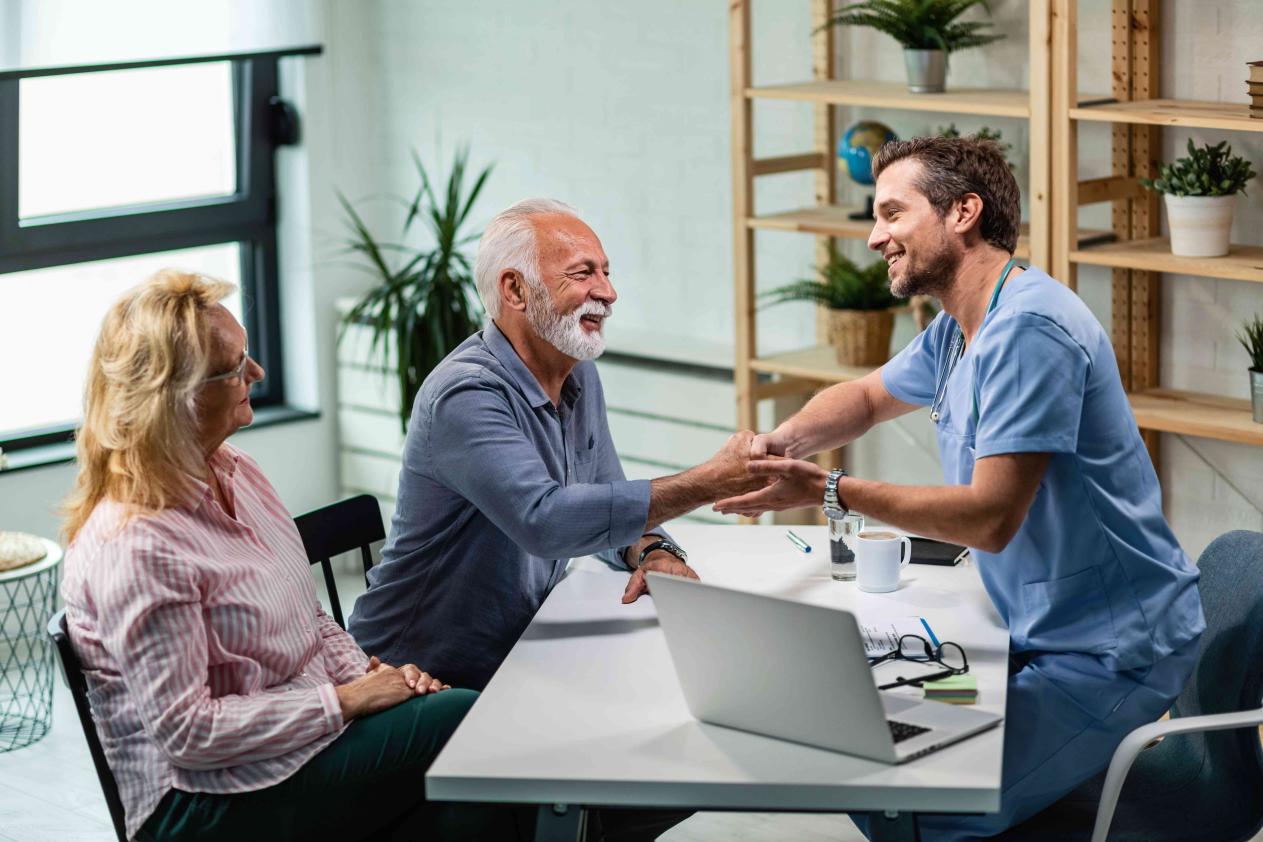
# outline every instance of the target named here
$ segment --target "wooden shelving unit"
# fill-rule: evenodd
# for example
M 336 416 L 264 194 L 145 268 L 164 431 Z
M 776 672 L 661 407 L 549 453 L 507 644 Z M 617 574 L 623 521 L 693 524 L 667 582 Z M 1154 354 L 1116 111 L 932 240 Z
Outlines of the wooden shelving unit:
M 1113 343 L 1134 413 L 1157 462 L 1159 431 L 1263 446 L 1263 425 L 1253 423 L 1248 401 L 1160 388 L 1161 274 L 1175 274 L 1263 283 L 1263 245 L 1234 245 L 1227 257 L 1187 258 L 1172 256 L 1167 239 L 1159 237 L 1158 195 L 1136 190 L 1136 178 L 1152 177 L 1160 156 L 1161 128 L 1263 132 L 1263 120 L 1250 119 L 1246 104 L 1164 99 L 1157 90 L 1161 37 L 1160 0 L 1112 0 L 1112 102 L 1077 102 L 1077 0 L 1053 0 L 1052 76 L 1053 266 L 1055 276 L 1074 286 L 1079 264 L 1113 268 Z M 1110 123 L 1112 127 L 1113 174 L 1110 178 L 1079 181 L 1077 131 L 1080 122 Z M 1066 233 L 1075 229 L 1080 206 L 1110 200 L 1117 241 L 1078 248 Z
M 733 0 L 730 7 L 736 322 L 736 377 L 739 423 L 753 425 L 757 402 L 862 377 L 868 370 L 838 366 L 821 330 L 802 350 L 760 358 L 756 351 L 754 252 L 756 231 L 780 231 L 816 236 L 820 258 L 832 238 L 867 239 L 872 223 L 849 218 L 857 209 L 836 204 L 835 109 L 861 107 L 1029 119 L 1031 181 L 1025 188 L 1034 227 L 1024 226 L 1017 253 L 1076 288 L 1078 265 L 1104 266 L 1113 270 L 1111 334 L 1122 377 L 1155 462 L 1160 431 L 1251 444 L 1263 444 L 1263 425 L 1253 424 L 1247 401 L 1162 389 L 1159 378 L 1161 275 L 1176 274 L 1263 283 L 1263 244 L 1234 245 L 1228 256 L 1208 259 L 1176 258 L 1160 235 L 1158 195 L 1139 189 L 1137 178 L 1151 177 L 1160 154 L 1161 128 L 1263 132 L 1263 120 L 1250 119 L 1246 104 L 1164 99 L 1159 93 L 1160 0 L 1112 0 L 1111 88 L 1106 96 L 1085 97 L 1077 92 L 1077 0 L 1034 0 L 1030 1 L 1029 84 L 1028 90 L 954 89 L 939 95 L 912 94 L 901 84 L 835 78 L 833 29 L 819 29 L 813 37 L 814 79 L 796 84 L 753 86 L 750 69 L 751 34 L 749 0 Z M 814 147 L 799 154 L 760 159 L 753 156 L 752 101 L 789 100 L 812 104 L 816 127 Z M 753 204 L 755 178 L 791 171 L 815 171 L 815 199 L 803 208 L 760 214 Z M 1111 124 L 1112 175 L 1102 178 L 1079 180 L 1077 131 L 1078 123 Z M 1106 233 L 1079 228 L 1079 207 L 1098 202 L 1111 202 L 1112 229 Z M 828 20 L 829 0 L 812 0 L 814 28 Z
M 872 222 L 849 218 L 858 209 L 836 205 L 835 110 L 841 107 L 876 107 L 909 111 L 1028 119 L 1030 126 L 1030 182 L 1025 191 L 1034 227 L 1025 226 L 1017 249 L 1020 256 L 1042 266 L 1050 265 L 1051 219 L 1048 188 L 1051 176 L 1049 149 L 1049 0 L 1031 0 L 1029 90 L 951 88 L 944 94 L 913 94 L 902 84 L 836 78 L 833 27 L 820 28 L 829 18 L 830 0 L 811 0 L 813 23 L 813 79 L 796 84 L 754 86 L 751 77 L 751 0 L 731 0 L 730 11 L 731 102 L 732 106 L 736 333 L 735 374 L 740 424 L 753 426 L 758 400 L 794 394 L 808 394 L 824 386 L 864 376 L 870 369 L 839 366 L 821 331 L 802 350 L 760 358 L 757 354 L 754 263 L 755 231 L 784 231 L 816 236 L 818 257 L 823 261 L 832 238 L 868 239 Z M 760 159 L 754 157 L 752 103 L 757 100 L 790 100 L 812 104 L 815 127 L 815 147 L 798 154 Z M 753 205 L 754 178 L 792 171 L 815 171 L 815 199 L 804 208 L 774 213 L 759 213 Z

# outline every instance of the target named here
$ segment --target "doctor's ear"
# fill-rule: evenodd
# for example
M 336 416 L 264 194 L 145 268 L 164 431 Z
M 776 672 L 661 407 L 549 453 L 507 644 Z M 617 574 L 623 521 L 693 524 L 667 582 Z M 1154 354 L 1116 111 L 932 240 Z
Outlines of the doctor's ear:
M 966 194 L 959 200 L 954 209 L 956 217 L 953 228 L 956 233 L 963 234 L 980 227 L 981 217 L 983 209 L 983 201 L 979 195 L 971 192 Z
M 503 303 L 512 309 L 522 311 L 526 310 L 526 283 L 524 278 L 517 270 L 507 269 L 499 275 L 499 287 Z

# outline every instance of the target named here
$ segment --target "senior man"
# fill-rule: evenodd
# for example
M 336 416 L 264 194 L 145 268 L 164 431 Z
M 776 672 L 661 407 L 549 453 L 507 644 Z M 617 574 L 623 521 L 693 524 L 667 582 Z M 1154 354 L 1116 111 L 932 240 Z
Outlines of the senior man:
M 407 431 L 396 510 L 382 562 L 369 573 L 370 588 L 356 603 L 349 627 L 360 646 L 386 661 L 405 653 L 454 686 L 483 688 L 565 570 L 569 557 L 592 553 L 633 571 L 622 601 L 630 602 L 646 591 L 644 572 L 654 570 L 696 578 L 684 553 L 658 525 L 717 498 L 755 487 L 745 468 L 752 434 L 736 434 L 712 459 L 683 473 L 654 480 L 626 481 L 610 435 L 601 385 L 593 359 L 604 350 L 603 325 L 617 297 L 601 242 L 566 204 L 537 198 L 517 203 L 494 218 L 482 237 L 474 276 L 489 320 L 485 328 L 457 347 L 426 379 L 417 396 Z
M 922 818 L 922 840 L 963 840 L 993 835 L 1037 812 L 1104 767 L 1123 735 L 1166 712 L 1194 666 L 1204 625 L 1195 570 L 1162 515 L 1159 485 L 1123 390 L 1111 344 L 1099 322 L 1073 292 L 1037 268 L 1021 269 L 1013 258 L 1021 212 L 1017 183 L 995 144 L 967 139 L 920 138 L 885 145 L 874 158 L 877 219 L 868 244 L 888 261 L 892 292 L 901 297 L 925 292 L 940 297 L 944 312 L 877 373 L 821 392 L 791 419 L 753 442 L 751 472 L 779 480 L 764 489 L 716 504 L 720 511 L 750 514 L 814 504 L 839 517 L 849 508 L 903 529 L 971 547 L 985 587 L 1010 630 L 1011 674 L 1008 691 L 1000 812 L 984 816 Z M 946 486 L 901 486 L 824 471 L 801 457 L 849 443 L 874 425 L 908 413 L 925 405 L 936 431 Z

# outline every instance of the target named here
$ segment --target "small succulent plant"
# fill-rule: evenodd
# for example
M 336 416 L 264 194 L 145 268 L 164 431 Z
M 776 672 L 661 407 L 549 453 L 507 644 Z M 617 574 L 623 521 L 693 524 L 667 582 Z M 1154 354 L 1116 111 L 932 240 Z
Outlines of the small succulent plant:
M 1198 149 L 1190 137 L 1187 145 L 1189 156 L 1180 158 L 1173 163 L 1160 165 L 1157 179 L 1140 179 L 1144 186 L 1160 193 L 1177 196 L 1226 196 L 1245 192 L 1245 184 L 1256 175 L 1247 159 L 1233 155 L 1231 147 L 1224 140 L 1213 146 L 1207 144 Z

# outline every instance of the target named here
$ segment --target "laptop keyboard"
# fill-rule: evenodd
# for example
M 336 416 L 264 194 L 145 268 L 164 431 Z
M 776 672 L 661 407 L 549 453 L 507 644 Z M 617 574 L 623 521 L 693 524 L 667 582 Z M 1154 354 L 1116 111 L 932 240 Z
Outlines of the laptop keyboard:
M 929 732 L 929 728 L 914 725 L 893 720 L 887 720 L 893 741 L 897 743 L 924 733 Z

